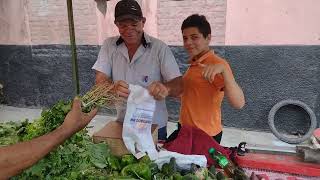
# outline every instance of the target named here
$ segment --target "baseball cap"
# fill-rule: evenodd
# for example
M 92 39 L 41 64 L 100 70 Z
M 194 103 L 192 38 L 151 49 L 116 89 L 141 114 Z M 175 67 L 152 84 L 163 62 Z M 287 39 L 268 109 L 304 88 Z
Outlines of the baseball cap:
M 122 20 L 130 19 L 137 20 L 137 21 L 142 19 L 143 17 L 142 11 L 140 6 L 137 1 L 133 0 L 121 0 L 116 4 L 115 9 L 115 22 L 124 21 Z

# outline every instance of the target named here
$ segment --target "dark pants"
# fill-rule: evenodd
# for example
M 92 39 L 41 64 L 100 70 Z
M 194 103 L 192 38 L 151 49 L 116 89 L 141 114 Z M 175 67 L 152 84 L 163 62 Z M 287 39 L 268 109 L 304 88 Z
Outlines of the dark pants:
M 220 132 L 220 133 L 215 136 L 211 136 L 214 137 L 212 138 L 216 140 L 216 142 L 218 142 L 220 144 L 222 137 L 223 131 Z
M 167 126 L 165 126 L 159 129 L 158 130 L 158 140 L 162 141 L 166 141 L 167 139 Z
M 176 139 L 181 128 L 181 124 L 179 123 L 177 124 L 178 128 L 177 130 L 176 130 L 168 137 L 167 142 L 174 141 L 172 140 Z M 223 132 L 221 131 L 220 133 L 215 136 L 212 136 L 213 139 L 220 144 L 222 137 Z

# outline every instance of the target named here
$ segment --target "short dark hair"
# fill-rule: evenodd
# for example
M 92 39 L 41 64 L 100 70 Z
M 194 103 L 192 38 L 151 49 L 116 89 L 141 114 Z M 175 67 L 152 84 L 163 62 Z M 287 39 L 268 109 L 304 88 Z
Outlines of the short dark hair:
M 199 32 L 206 38 L 210 33 L 211 35 L 211 28 L 209 23 L 204 15 L 194 14 L 192 14 L 192 15 L 186 18 L 183 22 L 181 27 L 181 31 L 182 31 L 187 28 L 191 27 L 195 27 L 198 28 Z

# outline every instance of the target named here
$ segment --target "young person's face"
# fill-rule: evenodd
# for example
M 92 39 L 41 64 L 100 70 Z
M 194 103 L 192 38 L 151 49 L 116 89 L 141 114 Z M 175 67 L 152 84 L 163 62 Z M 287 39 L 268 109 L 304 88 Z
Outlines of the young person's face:
M 209 44 L 211 39 L 211 35 L 210 34 L 205 38 L 200 32 L 198 28 L 196 27 L 188 27 L 190 28 L 186 28 L 182 31 L 184 48 L 185 48 L 191 57 L 198 55 L 203 52 L 209 50 Z
M 132 20 L 129 19 L 124 21 L 118 22 L 116 22 L 116 26 L 117 26 L 121 37 L 122 37 L 126 44 L 139 44 L 141 41 L 145 20 L 143 17 L 143 19 L 138 21 Z

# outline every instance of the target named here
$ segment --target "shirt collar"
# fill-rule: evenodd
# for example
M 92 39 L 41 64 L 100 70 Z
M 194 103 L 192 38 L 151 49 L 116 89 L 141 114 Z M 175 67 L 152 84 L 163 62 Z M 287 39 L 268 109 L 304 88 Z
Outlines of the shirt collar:
M 151 42 L 150 38 L 147 34 L 143 33 L 141 41 L 142 45 L 146 48 L 151 44 Z M 123 38 L 120 36 L 116 42 L 116 45 L 119 46 L 120 44 L 124 42 Z
M 211 55 L 212 55 L 215 53 L 211 50 L 209 50 L 209 51 L 200 57 L 199 59 L 195 60 L 194 60 L 192 56 L 188 61 L 188 63 L 192 65 L 196 65 L 200 63 Z

